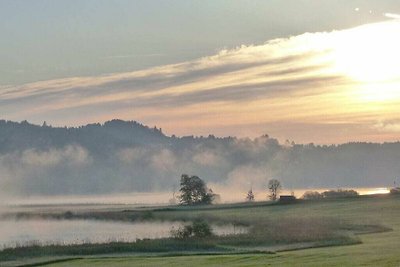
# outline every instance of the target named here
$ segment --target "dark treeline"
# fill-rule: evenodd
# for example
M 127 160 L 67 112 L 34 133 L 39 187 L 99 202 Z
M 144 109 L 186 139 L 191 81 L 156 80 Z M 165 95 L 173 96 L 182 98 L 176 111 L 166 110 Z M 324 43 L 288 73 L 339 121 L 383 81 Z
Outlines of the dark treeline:
M 112 120 L 102 124 L 91 124 L 79 127 L 52 127 L 45 124 L 41 126 L 31 124 L 25 121 L 20 123 L 0 120 L 0 192 L 14 194 L 76 194 L 163 190 L 172 190 L 182 173 L 196 173 L 208 183 L 220 184 L 248 190 L 249 186 L 266 188 L 266 182 L 273 177 L 280 180 L 285 188 L 297 188 L 390 186 L 400 173 L 400 143 L 351 143 L 338 145 L 322 146 L 311 144 L 280 143 L 275 139 L 265 135 L 255 139 L 230 137 L 218 138 L 212 135 L 205 137 L 183 137 L 167 136 L 158 127 L 149 127 L 133 121 Z

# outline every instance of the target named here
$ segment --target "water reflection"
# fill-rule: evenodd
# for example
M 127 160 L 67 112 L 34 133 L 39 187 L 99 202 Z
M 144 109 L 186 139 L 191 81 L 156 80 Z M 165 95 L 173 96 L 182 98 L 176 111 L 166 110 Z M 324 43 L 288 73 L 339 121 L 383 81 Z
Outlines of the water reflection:
M 182 227 L 183 223 L 179 222 L 141 222 L 135 223 L 113 222 L 89 220 L 2 220 L 0 223 L 0 248 L 31 245 L 36 244 L 44 245 L 55 244 L 71 244 L 94 243 L 105 243 L 113 241 L 122 242 L 132 242 L 136 240 L 145 238 L 152 239 L 169 237 L 171 234 L 171 229 L 175 229 Z M 230 225 L 213 225 L 212 228 L 214 233 L 218 235 L 224 235 L 245 233 L 247 228 Z

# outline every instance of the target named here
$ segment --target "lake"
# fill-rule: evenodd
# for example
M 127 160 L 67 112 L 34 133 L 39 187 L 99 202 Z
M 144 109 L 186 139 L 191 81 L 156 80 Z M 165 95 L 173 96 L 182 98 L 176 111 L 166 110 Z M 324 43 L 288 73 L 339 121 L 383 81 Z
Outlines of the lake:
M 153 239 L 170 237 L 170 230 L 180 228 L 184 223 L 178 222 L 139 222 L 133 223 L 87 220 L 45 220 L 36 219 L 32 220 L 0 220 L 0 249 L 8 247 L 23 246 L 37 244 L 45 245 L 54 244 L 71 244 L 94 243 L 107 243 L 112 241 L 123 242 L 132 242 L 138 239 L 142 239 L 146 238 Z M 218 235 L 226 235 L 244 233 L 248 230 L 246 228 L 230 225 L 212 225 L 213 232 Z

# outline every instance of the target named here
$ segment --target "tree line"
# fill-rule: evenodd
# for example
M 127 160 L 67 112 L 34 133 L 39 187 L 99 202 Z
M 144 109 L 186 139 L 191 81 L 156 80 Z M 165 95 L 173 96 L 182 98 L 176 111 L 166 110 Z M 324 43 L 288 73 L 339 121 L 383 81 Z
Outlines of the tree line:
M 186 174 L 182 174 L 180 181 L 180 190 L 179 200 L 180 204 L 185 205 L 191 205 L 212 204 L 220 196 L 214 193 L 212 189 L 207 187 L 206 183 L 202 179 L 197 176 L 191 176 Z M 268 183 L 268 189 L 269 191 L 268 198 L 273 201 L 277 200 L 278 194 L 282 187 L 280 182 L 275 179 L 271 179 Z M 246 200 L 250 202 L 255 201 L 255 197 L 251 188 L 246 196 Z
M 219 198 L 218 194 L 214 193 L 212 189 L 207 187 L 206 183 L 202 179 L 197 176 L 191 176 L 183 173 L 180 180 L 180 190 L 179 201 L 181 205 L 203 205 L 212 204 L 215 200 Z M 323 192 L 313 191 L 306 191 L 301 198 L 307 200 L 314 200 L 318 199 L 331 198 L 354 197 L 359 195 L 357 191 L 353 190 L 337 189 L 339 190 L 328 190 Z M 268 193 L 267 198 L 272 201 L 276 201 L 282 188 L 281 182 L 275 178 L 268 181 L 267 189 Z M 252 202 L 256 200 L 252 188 L 247 193 L 245 200 L 248 202 Z M 292 199 L 295 199 L 294 195 Z

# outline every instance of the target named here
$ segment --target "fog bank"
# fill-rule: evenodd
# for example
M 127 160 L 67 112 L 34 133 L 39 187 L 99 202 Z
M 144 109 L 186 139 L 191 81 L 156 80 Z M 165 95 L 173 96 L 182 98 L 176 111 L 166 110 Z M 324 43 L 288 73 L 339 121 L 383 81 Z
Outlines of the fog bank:
M 321 146 L 310 144 L 280 143 L 275 139 L 266 135 L 255 139 L 219 138 L 213 136 L 203 137 L 170 137 L 163 134 L 161 129 L 147 127 L 135 122 L 127 122 L 115 120 L 102 125 L 97 124 L 74 128 L 54 128 L 47 126 L 36 126 L 25 122 L 19 123 L 0 121 L 0 191 L 3 197 L 12 196 L 89 195 L 156 191 L 161 192 L 177 191 L 181 174 L 197 175 L 214 188 L 225 188 L 245 192 L 250 188 L 265 188 L 269 179 L 274 178 L 280 180 L 286 190 L 301 188 L 340 188 L 363 187 L 385 187 L 392 186 L 400 171 L 398 160 L 400 156 L 400 143 L 375 144 L 371 143 L 351 143 L 339 145 Z

